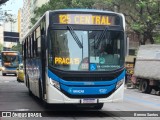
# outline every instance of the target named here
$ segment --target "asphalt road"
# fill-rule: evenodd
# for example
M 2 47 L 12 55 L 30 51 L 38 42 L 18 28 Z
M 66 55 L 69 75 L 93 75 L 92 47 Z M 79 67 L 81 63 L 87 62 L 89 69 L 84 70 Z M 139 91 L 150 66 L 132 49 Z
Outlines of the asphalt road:
M 1 76 L 1 73 L 0 75 L 0 113 L 1 115 L 3 111 L 3 116 L 0 120 L 15 119 L 15 120 L 20 119 L 29 119 L 27 120 L 34 119 L 43 119 L 41 120 L 48 119 L 65 120 L 73 120 L 71 119 L 78 120 L 85 119 L 94 120 L 92 119 L 99 120 L 106 120 L 106 118 L 110 120 L 121 119 L 125 120 L 138 118 L 140 120 L 148 120 L 152 119 L 155 120 L 159 120 L 160 118 L 160 96 L 159 96 L 155 94 L 147 94 L 141 93 L 136 89 L 126 89 L 125 87 L 124 102 L 122 103 L 105 103 L 103 109 L 99 111 L 88 109 L 81 108 L 73 106 L 61 105 L 52 106 L 48 109 L 45 109 L 41 101 L 37 100 L 37 98 L 33 96 L 29 96 L 28 91 L 28 90 L 24 84 L 25 83 L 20 83 L 16 81 L 16 77 L 14 76 Z M 12 115 L 12 118 L 6 117 L 5 118 L 6 112 L 6 111 L 10 113 L 11 111 Z M 33 116 L 36 117 L 31 113 L 36 113 L 37 116 L 42 118 L 32 118 Z M 16 116 L 17 114 L 15 113 L 20 113 L 18 117 Z

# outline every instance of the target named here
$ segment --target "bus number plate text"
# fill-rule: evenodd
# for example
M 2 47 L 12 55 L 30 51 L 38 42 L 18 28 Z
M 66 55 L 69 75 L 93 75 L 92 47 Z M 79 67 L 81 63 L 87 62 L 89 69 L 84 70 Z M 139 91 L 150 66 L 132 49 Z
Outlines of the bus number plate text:
M 81 103 L 83 104 L 87 103 L 85 104 L 90 103 L 97 103 L 97 99 L 81 99 Z

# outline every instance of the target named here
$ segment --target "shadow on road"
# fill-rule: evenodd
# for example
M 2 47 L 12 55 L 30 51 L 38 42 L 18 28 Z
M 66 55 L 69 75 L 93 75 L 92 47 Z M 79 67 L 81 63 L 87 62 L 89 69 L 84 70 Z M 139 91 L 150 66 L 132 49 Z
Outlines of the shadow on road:
M 47 117 L 110 117 L 112 116 L 113 118 L 113 114 L 109 111 L 110 112 L 106 111 L 103 111 L 103 109 L 101 110 L 96 110 L 91 107 L 89 107 L 85 105 L 79 106 L 75 104 L 52 104 L 48 105 L 47 103 L 47 105 L 42 101 L 33 95 L 31 95 L 34 100 L 38 104 L 45 109 L 43 110 L 45 111 L 37 111 L 43 114 L 42 115 L 42 116 Z

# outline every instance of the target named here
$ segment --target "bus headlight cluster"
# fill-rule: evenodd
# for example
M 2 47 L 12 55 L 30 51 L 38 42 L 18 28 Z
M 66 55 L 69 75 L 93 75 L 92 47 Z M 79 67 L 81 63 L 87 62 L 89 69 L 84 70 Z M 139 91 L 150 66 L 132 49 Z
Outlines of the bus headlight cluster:
M 117 89 L 123 84 L 124 80 L 123 78 L 122 80 L 118 81 L 116 85 L 116 89 Z
M 59 82 L 56 81 L 50 78 L 50 84 L 57 88 L 59 90 L 60 90 L 60 86 Z
M 5 70 L 5 67 L 0 68 L 3 70 Z

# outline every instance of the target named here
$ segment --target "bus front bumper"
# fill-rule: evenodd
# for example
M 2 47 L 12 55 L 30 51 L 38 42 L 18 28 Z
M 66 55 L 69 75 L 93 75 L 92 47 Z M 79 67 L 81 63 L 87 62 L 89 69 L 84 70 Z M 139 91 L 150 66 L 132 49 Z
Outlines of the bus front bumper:
M 54 103 L 61 104 L 78 104 L 82 103 L 83 100 L 85 100 L 85 98 L 70 98 L 65 95 L 60 91 L 56 88 L 50 84 L 48 84 L 48 88 L 47 91 L 48 93 L 46 97 L 47 97 L 46 102 L 52 104 L 56 104 Z M 103 98 L 95 98 L 98 104 L 99 103 L 114 102 L 121 102 L 123 101 L 124 87 L 124 82 L 119 88 L 112 93 L 109 97 Z
M 17 71 L 15 70 L 2 70 L 2 74 L 17 74 Z

